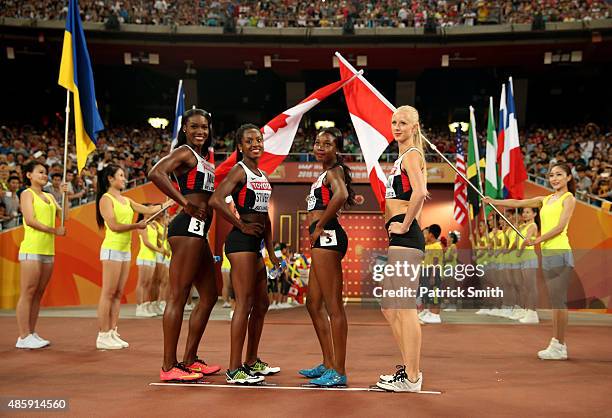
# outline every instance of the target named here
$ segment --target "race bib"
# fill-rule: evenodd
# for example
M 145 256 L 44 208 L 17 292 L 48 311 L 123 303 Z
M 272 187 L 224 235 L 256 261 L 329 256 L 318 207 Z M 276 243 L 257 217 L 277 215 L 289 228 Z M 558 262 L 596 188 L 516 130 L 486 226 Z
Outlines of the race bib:
M 212 172 L 206 172 L 205 171 L 204 176 L 203 190 L 209 192 L 214 192 L 214 188 L 215 174 Z
M 188 228 L 188 232 L 198 235 L 203 237 L 204 235 L 205 222 L 193 217 L 192 217 Z
M 309 194 L 307 197 L 307 210 L 310 211 L 314 209 L 316 204 L 316 199 L 314 195 L 313 194 Z
M 335 246 L 338 244 L 335 230 L 325 230 L 323 231 L 329 235 L 326 237 L 322 235 L 319 237 L 321 247 L 324 247 Z

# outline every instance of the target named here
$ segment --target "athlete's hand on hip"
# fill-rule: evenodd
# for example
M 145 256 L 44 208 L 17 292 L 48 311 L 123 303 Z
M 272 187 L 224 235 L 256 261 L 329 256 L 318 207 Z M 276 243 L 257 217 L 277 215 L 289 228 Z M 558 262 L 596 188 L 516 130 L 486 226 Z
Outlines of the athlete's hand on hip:
M 314 230 L 312 234 L 310 235 L 310 239 L 311 249 L 315 245 L 317 241 L 321 236 L 326 237 L 330 236 L 324 230 L 322 226 L 318 225 L 316 225 Z
M 191 216 L 200 220 L 205 220 L 207 215 L 206 210 L 205 208 L 197 206 L 190 202 L 189 202 L 183 207 L 184 212 Z
M 64 236 L 66 233 L 65 227 L 61 226 L 55 228 L 54 234 L 58 236 Z
M 246 223 L 242 222 L 241 225 L 240 230 L 245 234 L 257 236 L 261 236 L 264 230 L 264 226 L 262 224 L 258 223 Z
M 397 222 L 391 222 L 388 229 L 389 234 L 401 234 L 399 235 L 406 233 L 409 229 L 405 227 L 403 223 Z

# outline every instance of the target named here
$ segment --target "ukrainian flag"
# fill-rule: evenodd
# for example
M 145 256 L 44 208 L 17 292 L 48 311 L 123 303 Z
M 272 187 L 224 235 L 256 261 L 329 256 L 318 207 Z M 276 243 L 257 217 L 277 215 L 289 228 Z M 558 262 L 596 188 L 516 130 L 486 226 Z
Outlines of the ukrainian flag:
M 104 126 L 99 114 L 96 102 L 93 73 L 79 12 L 77 0 L 69 0 L 69 6 L 64 37 L 58 84 L 74 93 L 74 108 L 77 163 L 79 174 L 85 165 L 88 155 L 95 150 L 97 133 L 103 130 Z

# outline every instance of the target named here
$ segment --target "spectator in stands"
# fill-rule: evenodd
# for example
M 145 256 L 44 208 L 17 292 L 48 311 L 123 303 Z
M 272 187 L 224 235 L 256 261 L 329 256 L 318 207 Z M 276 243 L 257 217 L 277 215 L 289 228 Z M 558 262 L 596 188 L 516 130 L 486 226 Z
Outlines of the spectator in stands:
M 61 185 L 62 183 L 62 174 L 54 171 L 51 175 L 51 184 L 48 184 L 43 190 L 48 193 L 52 194 L 59 206 L 62 207 L 62 198 L 63 194 Z
M 5 208 L 5 218 L 3 221 L 3 229 L 18 226 L 20 213 L 18 190 L 20 189 L 21 183 L 19 177 L 15 176 L 8 177 L 8 186 L 7 190 L 3 192 L 3 195 L 1 200 Z

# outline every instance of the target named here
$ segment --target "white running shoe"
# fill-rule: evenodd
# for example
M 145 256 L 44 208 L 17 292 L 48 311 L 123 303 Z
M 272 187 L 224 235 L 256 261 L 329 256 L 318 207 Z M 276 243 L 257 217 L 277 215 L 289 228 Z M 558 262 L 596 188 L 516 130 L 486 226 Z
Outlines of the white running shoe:
M 42 338 L 35 332 L 31 334 L 38 340 L 46 344 L 44 345 L 50 345 L 50 341 Z
M 502 306 L 502 308 L 498 310 L 497 310 L 496 314 L 493 314 L 496 316 L 505 318 L 509 318 L 512 313 L 512 309 L 511 308 L 506 306 Z
M 270 303 L 268 310 L 275 310 L 279 309 L 279 305 L 275 302 L 274 301 L 271 305 Z
M 568 357 L 567 352 L 567 344 L 561 344 L 556 338 L 552 338 L 547 348 L 538 352 L 538 357 L 543 360 L 567 360 Z
M 424 315 L 420 318 L 424 323 L 429 324 L 439 324 L 442 322 L 439 314 L 431 313 L 433 312 L 429 312 L 425 315 Z
M 147 302 L 146 301 L 143 305 L 144 310 L 150 314 L 151 314 L 151 317 L 155 317 L 159 315 L 159 314 L 156 307 L 156 303 L 151 301 Z
M 428 314 L 429 313 L 430 313 L 429 309 L 423 309 L 422 311 L 418 313 L 419 320 L 420 319 L 422 319 L 422 317 Z
M 417 381 L 413 382 L 409 380 L 404 367 L 398 370 L 391 380 L 379 380 L 376 385 L 378 387 L 385 390 L 395 392 L 418 392 L 421 390 L 423 378 L 421 372 L 419 372 Z
M 288 309 L 293 307 L 290 303 L 286 302 L 282 302 L 284 303 L 280 303 L 278 307 L 280 308 L 278 309 Z
M 524 317 L 527 311 L 521 308 L 519 308 L 513 310 L 511 316 L 510 314 L 509 319 L 518 321 L 519 320 Z
M 106 332 L 99 332 L 96 342 L 96 348 L 100 350 L 112 350 L 121 349 L 124 347 L 112 337 L 111 332 L 113 331 L 108 331 Z
M 222 308 L 231 308 L 231 306 L 229 302 L 225 301 L 224 302 L 222 306 Z
M 485 308 L 482 308 L 475 312 L 476 315 L 488 315 L 490 314 L 490 310 Z
M 37 339 L 33 334 L 29 334 L 29 335 L 22 339 L 23 338 L 18 337 L 15 347 L 21 349 L 39 349 L 44 347 L 48 345 L 48 344 Z
M 163 300 L 159 302 L 160 309 L 162 313 L 162 316 L 165 310 L 167 303 L 165 300 Z
M 539 322 L 539 317 L 537 311 L 533 310 L 527 310 L 525 314 L 522 318 L 519 319 L 519 322 L 525 324 L 538 324 Z
M 120 335 L 117 330 L 117 327 L 116 327 L 110 331 L 112 339 L 122 346 L 122 348 L 128 348 L 130 344 L 120 338 Z
M 186 304 L 184 310 L 185 312 L 189 312 L 193 310 L 195 308 L 195 304 L 192 303 L 194 302 L 190 302 Z
M 153 301 L 155 302 L 151 302 L 151 311 L 155 313 L 156 313 L 157 316 L 162 316 L 164 311 L 161 307 L 161 305 L 160 301 Z
M 147 309 L 147 305 L 145 305 L 149 302 L 145 302 L 145 303 L 137 305 L 135 314 L 137 317 L 141 317 L 148 318 L 156 316 L 156 314 L 154 314 Z
M 487 315 L 492 316 L 499 316 L 499 313 L 500 309 L 498 308 L 491 308 L 487 313 Z

